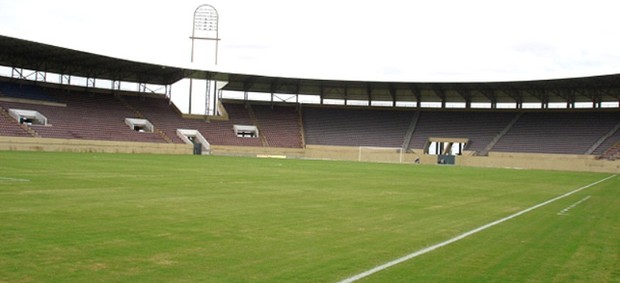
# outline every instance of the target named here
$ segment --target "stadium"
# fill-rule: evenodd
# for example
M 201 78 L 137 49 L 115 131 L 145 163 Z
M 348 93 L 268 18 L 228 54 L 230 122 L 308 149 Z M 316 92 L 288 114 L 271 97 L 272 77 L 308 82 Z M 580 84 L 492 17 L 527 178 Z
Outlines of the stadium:
M 0 35 L 0 66 L 11 75 L 0 77 L 0 235 L 0 282 L 83 281 L 264 282 L 474 282 L 614 282 L 620 280 L 618 230 L 620 226 L 620 74 L 539 80 L 491 82 L 424 82 L 332 80 L 282 77 L 183 68 L 126 60 Z M 183 113 L 171 100 L 173 84 L 187 79 L 206 85 L 205 115 Z
M 305 158 L 413 163 L 417 159 L 423 164 L 435 164 L 447 158 L 452 165 L 609 172 L 619 172 L 618 158 L 620 153 L 619 75 L 536 81 L 504 82 L 443 83 L 335 81 L 273 77 L 192 70 L 126 61 L 2 36 L 2 65 L 10 67 L 12 78 L 4 78 L 2 84 L 3 129 L 2 149 L 37 149 L 71 151 L 112 152 L 193 153 L 193 141 L 200 144 L 201 152 L 219 155 L 264 155 Z M 169 100 L 171 85 L 184 78 L 208 79 L 225 82 L 225 86 L 217 90 L 221 98 L 212 103 L 218 107 L 217 115 L 182 115 Z M 121 90 L 122 82 L 135 84 L 140 91 Z M 248 93 L 262 93 L 267 99 L 250 101 Z M 317 103 L 297 103 L 302 96 L 314 99 Z M 49 83 L 50 74 L 56 74 L 57 82 Z M 118 142 L 142 142 L 147 144 L 118 144 Z M 240 98 L 225 99 L 228 92 Z M 70 84 L 80 78 L 85 85 Z M 498 105 L 511 105 L 514 109 L 498 108 Z M 163 93 L 154 93 L 154 86 L 159 86 Z M 614 107 L 601 107 L 606 103 L 616 103 Z M 561 109 L 548 107 L 555 104 L 565 107 Z M 338 100 L 342 105 L 327 105 Z M 574 108 L 581 103 L 589 108 Z M 108 89 L 95 88 L 103 83 Z M 474 108 L 478 104 L 489 108 Z M 462 105 L 450 108 L 446 105 Z

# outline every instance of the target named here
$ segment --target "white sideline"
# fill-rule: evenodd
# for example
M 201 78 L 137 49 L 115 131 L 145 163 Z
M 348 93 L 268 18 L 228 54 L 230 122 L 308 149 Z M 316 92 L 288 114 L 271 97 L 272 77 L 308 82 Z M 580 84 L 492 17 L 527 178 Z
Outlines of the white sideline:
M 561 199 L 610 179 L 615 177 L 618 175 L 613 175 L 579 188 L 554 198 L 528 208 L 503 218 L 469 231 L 443 242 L 425 248 L 397 259 L 378 266 L 338 282 L 339 283 L 350 283 L 366 277 L 373 274 L 416 257 L 453 243 L 474 234 L 511 219 Z

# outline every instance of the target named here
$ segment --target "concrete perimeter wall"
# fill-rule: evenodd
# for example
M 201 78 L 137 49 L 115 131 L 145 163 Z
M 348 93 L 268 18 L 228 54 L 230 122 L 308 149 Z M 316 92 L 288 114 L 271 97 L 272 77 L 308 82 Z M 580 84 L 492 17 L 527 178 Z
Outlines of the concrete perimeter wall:
M 282 158 L 296 158 L 371 162 L 404 163 L 414 164 L 417 158 L 421 164 L 437 164 L 437 156 L 421 154 L 422 148 L 401 154 L 397 148 L 378 148 L 307 145 L 306 149 L 292 148 L 277 148 L 211 145 L 211 154 L 219 155 Z M 456 157 L 456 166 L 532 169 L 616 173 L 620 173 L 620 161 L 598 160 L 594 156 L 586 155 L 539 154 L 490 152 L 488 156 L 475 156 L 466 151 L 464 155 Z M 37 138 L 0 137 L 0 150 L 23 151 L 55 151 L 78 152 L 129 153 L 182 154 L 193 154 L 193 149 L 191 145 L 181 144 L 149 143 L 104 141 Z
M 19 151 L 42 151 L 83 152 L 120 153 L 146 153 L 169 154 L 193 154 L 193 148 L 191 145 L 181 144 L 152 143 L 130 142 L 108 141 L 88 140 L 66 139 L 38 138 L 8 137 L 0 137 L 0 150 Z
M 456 157 L 456 166 L 506 168 L 533 169 L 548 170 L 575 171 L 591 172 L 620 173 L 620 160 L 613 161 L 605 160 L 598 160 L 592 155 L 537 154 L 523 153 L 510 153 L 490 152 L 488 156 L 475 156 L 470 152 L 464 152 L 464 154 Z M 362 161 L 377 162 L 394 162 L 413 163 L 417 157 L 421 164 L 437 164 L 437 156 L 422 154 L 423 149 L 414 149 L 413 152 L 405 153 L 402 158 L 396 151 L 392 152 L 375 153 L 362 151 Z M 307 145 L 306 158 L 347 160 L 354 161 L 358 161 L 360 156 L 358 147 L 313 146 Z
M 488 157 L 479 156 L 475 156 L 460 158 L 457 157 L 457 165 L 480 167 L 503 167 L 510 168 L 533 169 L 551 170 L 572 171 L 601 172 L 614 173 L 620 173 L 620 160 L 613 161 L 607 160 L 598 160 L 592 155 L 574 155 L 552 154 L 507 153 L 499 152 L 490 152 Z
M 305 150 L 300 148 L 283 148 L 261 147 L 235 146 L 227 146 L 211 145 L 211 154 L 216 155 L 238 156 L 261 157 L 268 157 L 295 158 L 305 158 Z

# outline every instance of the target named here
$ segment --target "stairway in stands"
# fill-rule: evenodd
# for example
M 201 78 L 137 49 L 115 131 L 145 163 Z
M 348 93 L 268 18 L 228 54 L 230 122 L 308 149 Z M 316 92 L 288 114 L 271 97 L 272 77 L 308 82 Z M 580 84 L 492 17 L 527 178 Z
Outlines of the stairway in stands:
M 410 144 L 417 125 L 417 124 L 420 114 L 419 110 L 418 112 L 415 112 L 413 116 L 410 124 L 405 136 L 401 149 L 402 152 L 406 152 L 410 148 Z
M 28 135 L 34 137 L 39 137 L 39 135 L 32 128 L 25 124 L 17 123 L 18 127 L 25 131 L 24 136 Z M 7 111 L 7 110 L 2 107 L 0 107 L 0 116 L 7 121 L 11 121 L 16 122 L 13 117 L 11 117 Z M 15 133 L 16 136 L 21 136 L 21 133 Z M 11 128 L 17 129 L 17 127 L 13 127 Z
M 504 129 L 494 137 L 494 139 L 481 151 L 476 154 L 482 156 L 487 156 L 490 150 L 500 141 L 502 137 L 506 135 L 523 114 L 523 112 L 518 112 L 514 117 Z
M 147 119 L 148 120 L 141 112 L 131 105 L 124 99 L 120 96 L 115 96 L 123 105 L 131 111 L 136 114 L 137 118 L 143 119 Z M 153 125 L 154 127 L 153 131 L 163 138 L 167 143 L 173 143 L 172 139 L 164 132 L 158 129 L 156 125 Z
M 254 125 L 258 129 L 259 135 L 260 140 L 263 147 L 269 147 L 269 144 L 267 140 L 263 131 L 262 131 L 258 121 L 258 119 L 253 109 L 251 104 L 246 104 L 246 108 L 248 112 L 249 116 L 251 120 Z
M 604 152 L 600 157 L 602 159 L 615 160 L 619 160 L 620 158 L 620 142 L 618 142 Z

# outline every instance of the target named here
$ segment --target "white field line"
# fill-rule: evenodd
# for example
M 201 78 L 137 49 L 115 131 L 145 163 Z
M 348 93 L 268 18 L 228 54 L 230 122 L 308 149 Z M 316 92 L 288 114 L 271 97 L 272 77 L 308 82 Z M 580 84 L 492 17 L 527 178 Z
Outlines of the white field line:
M 30 182 L 30 180 L 28 179 L 11 178 L 9 178 L 11 177 L 0 177 L 0 181 L 4 181 L 17 182 Z
M 559 215 L 567 215 L 568 211 L 572 209 L 582 203 L 589 199 L 591 196 L 589 195 L 582 199 L 565 208 L 556 214 Z
M 402 257 L 383 264 L 343 280 L 337 283 L 350 283 L 366 277 L 416 257 L 443 247 L 479 232 L 504 222 L 541 207 L 586 189 L 617 176 L 618 175 L 613 175 L 579 188 L 554 198 L 528 208 L 503 218 L 479 227 L 464 233 L 445 241 L 422 249 Z

